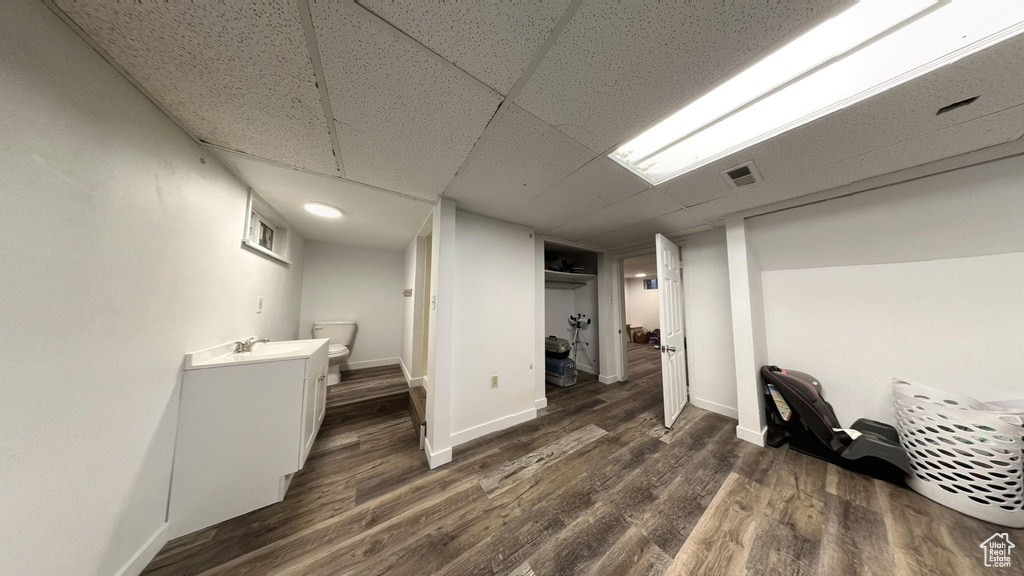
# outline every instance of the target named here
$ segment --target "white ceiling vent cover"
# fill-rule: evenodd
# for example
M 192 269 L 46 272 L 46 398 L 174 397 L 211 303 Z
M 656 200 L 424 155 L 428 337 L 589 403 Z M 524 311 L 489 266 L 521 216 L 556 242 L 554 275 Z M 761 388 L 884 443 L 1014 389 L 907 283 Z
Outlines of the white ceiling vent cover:
M 762 178 L 753 162 L 753 160 L 744 164 L 729 169 L 722 172 L 730 186 L 733 188 L 738 188 L 750 186 L 761 182 Z

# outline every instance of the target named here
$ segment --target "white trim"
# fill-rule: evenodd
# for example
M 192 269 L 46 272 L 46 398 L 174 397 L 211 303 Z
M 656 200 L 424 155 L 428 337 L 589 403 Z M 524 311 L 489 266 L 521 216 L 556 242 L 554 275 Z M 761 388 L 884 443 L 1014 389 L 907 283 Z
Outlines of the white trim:
M 767 433 L 767 427 L 763 428 L 760 433 L 740 427 L 738 424 L 736 430 L 737 434 L 737 438 L 754 444 L 763 447 L 766 445 L 765 440 Z
M 735 420 L 738 420 L 738 412 L 736 408 L 697 398 L 691 396 L 690 401 L 695 406 L 722 415 Z
M 538 410 L 545 408 L 548 404 L 546 396 L 545 398 L 540 398 L 535 400 L 534 405 L 535 409 Z
M 395 365 L 400 365 L 401 361 L 397 356 L 392 358 L 385 358 L 352 362 L 344 362 L 340 364 L 342 370 L 346 371 L 367 368 Z
M 419 387 L 424 385 L 423 377 L 417 378 L 413 378 L 404 363 L 404 362 L 400 356 L 399 360 L 399 364 L 402 370 L 404 378 L 405 378 L 409 387 Z
M 169 538 L 168 534 L 169 522 L 164 522 L 156 531 L 116 573 L 115 576 L 138 576 L 152 560 L 167 542 Z
M 260 255 L 267 257 L 289 266 L 292 264 L 291 261 L 285 258 L 280 255 L 246 239 L 242 239 L 242 247 L 249 249 Z
M 521 412 L 502 417 L 467 429 L 452 433 L 451 438 L 451 443 L 454 447 L 485 435 L 505 429 L 510 427 L 536 418 L 536 408 L 530 408 Z
M 620 382 L 621 378 L 619 374 L 613 374 L 615 375 L 606 376 L 602 375 L 598 376 L 599 382 L 603 384 L 610 384 Z
M 440 452 L 436 453 L 433 452 L 428 438 L 424 438 L 424 449 L 429 468 L 433 469 L 448 463 L 452 461 L 452 450 L 450 447 Z

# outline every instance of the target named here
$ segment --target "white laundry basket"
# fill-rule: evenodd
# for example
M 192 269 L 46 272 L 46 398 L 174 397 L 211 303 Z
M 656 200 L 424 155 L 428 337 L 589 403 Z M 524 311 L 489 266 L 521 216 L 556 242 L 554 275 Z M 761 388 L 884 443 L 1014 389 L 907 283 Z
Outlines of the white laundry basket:
M 929 387 L 894 379 L 892 389 L 895 400 L 897 426 L 901 443 L 906 450 L 913 473 L 908 478 L 907 483 L 915 491 L 941 504 L 968 515 L 993 523 L 1016 528 L 1024 527 L 1024 471 L 1022 467 L 1022 452 L 1024 448 L 1024 410 L 1003 407 Z

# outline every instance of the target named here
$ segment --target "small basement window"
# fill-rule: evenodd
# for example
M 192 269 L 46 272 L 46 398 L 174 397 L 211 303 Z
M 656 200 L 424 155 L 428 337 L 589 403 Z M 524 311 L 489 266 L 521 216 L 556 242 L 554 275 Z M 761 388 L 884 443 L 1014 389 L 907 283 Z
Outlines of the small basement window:
M 280 262 L 286 265 L 291 265 L 288 258 L 289 232 L 285 220 L 275 210 L 250 188 L 247 202 L 246 221 L 242 245 L 252 251 Z

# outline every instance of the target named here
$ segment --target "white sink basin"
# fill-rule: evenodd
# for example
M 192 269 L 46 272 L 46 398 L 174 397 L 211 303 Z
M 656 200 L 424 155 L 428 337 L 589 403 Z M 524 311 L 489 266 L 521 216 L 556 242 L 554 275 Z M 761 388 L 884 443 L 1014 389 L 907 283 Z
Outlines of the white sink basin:
M 253 356 L 261 356 L 259 357 L 285 355 L 300 352 L 309 348 L 309 341 L 283 341 L 281 342 L 273 342 L 259 343 L 253 346 L 252 352 L 247 353 Z
M 311 339 L 260 343 L 255 344 L 250 352 L 235 352 L 235 342 L 227 343 L 203 350 L 187 354 L 185 360 L 185 370 L 209 368 L 249 363 L 255 363 L 290 359 L 305 358 L 310 356 L 328 340 L 326 339 Z

